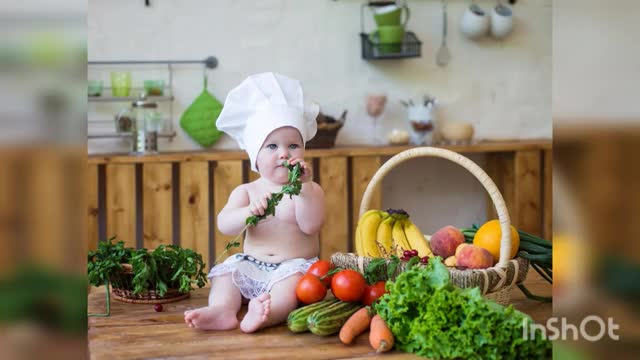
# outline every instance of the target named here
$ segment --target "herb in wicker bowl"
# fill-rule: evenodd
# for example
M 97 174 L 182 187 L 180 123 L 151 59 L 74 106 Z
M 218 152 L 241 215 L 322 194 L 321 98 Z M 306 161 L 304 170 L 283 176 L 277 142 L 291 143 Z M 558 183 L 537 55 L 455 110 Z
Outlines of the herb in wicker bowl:
M 201 288 L 206 284 L 207 279 L 204 271 L 205 265 L 201 255 L 190 249 L 185 249 L 175 245 L 161 245 L 152 251 L 145 249 L 136 249 L 125 246 L 123 241 L 114 242 L 115 238 L 111 238 L 106 241 L 101 241 L 96 251 L 89 251 L 88 258 L 88 275 L 89 283 L 94 286 L 109 285 L 114 289 L 127 292 L 135 296 L 140 295 L 153 294 L 154 298 L 161 299 L 171 292 L 176 293 L 187 294 L 197 286 Z M 109 292 L 107 289 L 107 314 L 95 314 L 103 316 L 110 316 Z

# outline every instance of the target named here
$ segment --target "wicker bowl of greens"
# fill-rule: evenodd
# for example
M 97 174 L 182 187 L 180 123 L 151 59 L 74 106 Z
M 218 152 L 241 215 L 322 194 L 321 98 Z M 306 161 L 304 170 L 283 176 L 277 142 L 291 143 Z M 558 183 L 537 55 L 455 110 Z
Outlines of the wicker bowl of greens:
M 123 241 L 113 242 L 114 238 L 105 241 L 101 241 L 97 249 L 88 253 L 88 275 L 90 284 L 94 286 L 110 285 L 113 297 L 117 300 L 130 303 L 156 304 L 177 301 L 188 297 L 194 286 L 203 287 L 206 283 L 205 265 L 201 255 L 190 249 L 184 249 L 176 245 L 161 245 L 153 250 L 131 248 L 125 246 Z

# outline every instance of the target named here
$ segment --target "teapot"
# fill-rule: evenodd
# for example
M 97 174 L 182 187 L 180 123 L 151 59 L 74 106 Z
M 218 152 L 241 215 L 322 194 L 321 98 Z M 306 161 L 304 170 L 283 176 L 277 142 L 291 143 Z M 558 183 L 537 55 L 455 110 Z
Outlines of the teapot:
M 140 153 L 157 151 L 157 137 L 160 123 L 158 111 L 154 110 L 158 107 L 157 103 L 148 100 L 146 95 L 143 91 L 139 96 L 138 100 L 132 103 L 130 108 L 123 109 L 115 118 L 116 129 L 118 133 L 130 133 L 134 136 L 133 147 L 133 152 Z

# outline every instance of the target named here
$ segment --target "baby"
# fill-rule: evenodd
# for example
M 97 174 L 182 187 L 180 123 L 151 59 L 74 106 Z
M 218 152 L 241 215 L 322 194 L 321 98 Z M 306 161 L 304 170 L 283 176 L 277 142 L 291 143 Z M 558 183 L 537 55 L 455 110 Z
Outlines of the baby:
M 318 234 L 324 221 L 324 192 L 318 184 L 312 181 L 312 168 L 303 161 L 305 145 L 316 133 L 317 105 L 305 107 L 301 84 L 297 81 L 275 73 L 264 73 L 251 76 L 230 92 L 217 122 L 218 128 L 232 136 L 249 155 L 252 170 L 260 173 L 260 178 L 250 183 L 241 185 L 233 190 L 226 205 L 217 216 L 217 228 L 226 235 L 238 235 L 244 227 L 247 217 L 263 215 L 271 194 L 279 192 L 288 181 L 288 169 L 283 162 L 293 165 L 300 164 L 303 171 L 301 178 L 302 188 L 299 196 L 284 196 L 276 208 L 275 216 L 269 216 L 247 229 L 242 253 L 233 255 L 210 270 L 211 288 L 207 307 L 185 312 L 185 321 L 190 327 L 208 330 L 228 330 L 238 327 L 237 314 L 244 299 L 249 300 L 247 313 L 239 324 L 242 331 L 248 333 L 285 322 L 288 314 L 298 306 L 295 290 L 298 280 L 317 259 L 319 252 Z

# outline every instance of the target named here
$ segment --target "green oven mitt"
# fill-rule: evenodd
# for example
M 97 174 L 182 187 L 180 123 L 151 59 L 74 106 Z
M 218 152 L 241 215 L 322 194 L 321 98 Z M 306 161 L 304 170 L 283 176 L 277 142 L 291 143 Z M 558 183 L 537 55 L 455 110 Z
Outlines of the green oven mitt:
M 180 120 L 180 125 L 185 132 L 196 142 L 203 147 L 208 147 L 215 143 L 223 133 L 216 128 L 216 121 L 222 110 L 223 104 L 207 91 L 207 78 L 205 75 L 204 80 L 204 88 L 202 92 L 190 106 L 184 112 Z

